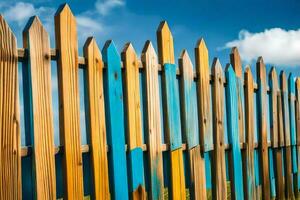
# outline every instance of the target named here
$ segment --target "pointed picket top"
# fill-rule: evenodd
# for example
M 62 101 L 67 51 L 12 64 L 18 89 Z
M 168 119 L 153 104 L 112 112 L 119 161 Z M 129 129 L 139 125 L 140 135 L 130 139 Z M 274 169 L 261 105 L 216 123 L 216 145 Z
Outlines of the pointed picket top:
M 45 30 L 38 16 L 32 16 L 28 21 L 23 31 L 24 32 L 30 31 L 34 29 L 36 27 L 40 28 L 44 30 Z
M 115 55 L 119 60 L 120 58 L 120 56 L 114 43 L 113 40 L 107 40 L 102 50 L 103 61 L 106 62 L 107 62 L 113 58 L 115 58 Z M 112 55 L 114 56 L 111 56 Z
M 296 80 L 296 85 L 297 91 L 299 91 L 300 93 L 300 78 L 299 76 Z
M 200 73 L 201 69 L 203 69 L 203 68 L 207 70 L 209 69 L 209 57 L 208 50 L 206 46 L 205 42 L 203 38 L 202 38 L 198 40 L 195 49 L 196 69 L 197 73 Z
M 183 67 L 183 71 L 188 70 L 186 71 L 191 71 L 191 74 L 189 74 L 193 76 L 193 65 L 188 53 L 186 49 L 184 49 L 181 53 L 181 54 L 179 59 L 184 63 Z M 189 70 L 190 69 L 192 70 Z
M 16 38 L 14 34 L 8 24 L 5 20 L 3 16 L 0 13 L 0 31 L 4 34 L 0 34 L 0 41 L 6 41 L 10 43 L 9 47 L 13 47 L 13 49 L 17 49 L 17 43 Z M 5 51 L 9 51 L 8 47 L 6 42 L 1 42 L 0 45 L 0 49 L 4 50 Z M 17 51 L 15 50 L 14 53 L 16 55 L 17 55 Z
M 220 62 L 218 58 L 214 58 L 212 66 L 212 69 L 221 67 L 221 66 Z
M 143 48 L 142 52 L 141 59 L 145 68 L 154 67 L 157 69 L 158 69 L 158 58 L 154 48 L 151 42 L 152 41 L 147 40 Z
M 233 67 L 237 77 L 242 78 L 242 67 L 241 60 L 237 47 L 233 47 L 230 54 L 230 60 L 231 64 Z
M 159 61 L 161 65 L 166 64 L 164 63 L 175 64 L 174 56 L 174 52 L 173 37 L 168 25 L 166 21 L 162 21 L 159 26 L 157 30 L 157 39 L 158 47 Z
M 265 82 L 266 78 L 266 68 L 262 57 L 260 56 L 257 61 L 256 65 L 257 67 L 257 71 L 256 69 L 257 73 L 257 77 L 259 80 L 259 78 L 264 80 Z
M 289 92 L 293 93 L 294 95 L 295 93 L 295 78 L 293 74 L 291 73 L 290 72 L 288 79 L 288 84 Z
M 94 37 L 88 37 L 85 43 L 83 48 L 85 56 L 87 57 L 89 54 L 89 52 L 91 52 L 90 55 L 93 55 L 93 59 L 94 58 L 96 62 L 102 62 L 102 55 L 100 50 Z M 103 64 L 101 64 L 101 67 L 103 67 Z
M 249 65 L 246 65 L 245 70 L 245 77 L 246 77 L 250 78 L 247 80 L 253 80 L 253 76 L 251 68 Z
M 57 10 L 55 14 L 55 17 L 58 16 L 65 14 L 67 14 L 67 13 L 72 15 L 74 17 L 73 13 L 72 13 L 71 9 L 67 3 L 63 3 L 65 4 L 61 4 Z
M 277 75 L 276 68 L 273 66 L 270 71 L 269 74 L 269 80 L 272 80 L 272 86 L 273 88 L 278 90 L 278 79 Z
M 280 73 L 280 78 L 281 88 L 283 92 L 286 92 L 287 90 L 287 80 L 285 72 L 282 70 Z
M 137 68 L 138 70 L 139 66 L 138 59 L 135 51 L 131 43 L 126 43 L 121 54 L 122 59 L 124 63 L 123 63 L 125 68 L 132 67 Z
M 235 73 L 231 64 L 228 63 L 226 66 L 225 71 L 231 74 L 231 73 L 235 74 Z

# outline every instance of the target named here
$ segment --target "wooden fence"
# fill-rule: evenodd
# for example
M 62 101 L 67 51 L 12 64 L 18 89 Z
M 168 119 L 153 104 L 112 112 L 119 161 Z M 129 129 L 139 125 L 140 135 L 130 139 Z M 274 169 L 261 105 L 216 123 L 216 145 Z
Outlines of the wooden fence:
M 132 44 L 127 43 L 119 56 L 113 41 L 107 41 L 101 52 L 98 47 L 94 38 L 88 38 L 84 46 L 84 58 L 78 55 L 76 20 L 67 4 L 59 8 L 55 16 L 55 27 L 56 49 L 50 49 L 49 37 L 38 17 L 31 18 L 23 33 L 23 49 L 17 49 L 16 39 L 2 16 L 0 16 L 0 172 L 0 199 L 82 199 L 85 195 L 94 199 L 164 199 L 168 195 L 172 199 L 205 199 L 209 198 L 224 200 L 228 195 L 232 199 L 292 199 L 297 196 L 300 188 L 300 78 L 295 79 L 291 73 L 287 79 L 285 72 L 281 72 L 278 80 L 276 69 L 272 68 L 268 75 L 262 57 L 258 58 L 256 65 L 256 82 L 249 66 L 243 71 L 239 54 L 237 48 L 233 48 L 230 57 L 230 62 L 224 71 L 218 59 L 214 59 L 210 68 L 208 52 L 204 40 L 200 38 L 195 48 L 195 68 L 186 50 L 182 51 L 177 68 L 175 60 L 172 35 L 166 22 L 162 22 L 157 31 L 158 57 L 150 41 L 146 42 L 139 61 Z M 51 60 L 57 61 L 59 97 L 59 128 L 60 146 L 54 146 L 54 125 L 51 93 Z M 79 70 L 84 70 L 84 82 L 88 144 L 82 146 L 79 98 Z M 30 139 L 27 146 L 21 146 L 20 137 L 19 80 L 18 76 L 23 76 L 24 96 L 25 133 Z M 18 74 L 18 63 L 22 63 L 23 74 Z

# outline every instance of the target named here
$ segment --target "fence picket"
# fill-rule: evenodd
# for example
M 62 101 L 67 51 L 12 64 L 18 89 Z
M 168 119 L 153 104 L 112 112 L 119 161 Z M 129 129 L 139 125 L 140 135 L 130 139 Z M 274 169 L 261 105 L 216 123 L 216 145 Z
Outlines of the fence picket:
M 31 131 L 30 132 L 33 136 L 33 169 L 32 173 L 34 177 L 35 193 L 35 199 L 56 199 L 55 161 L 55 158 L 53 153 L 54 147 L 53 113 L 52 109 L 51 88 L 50 50 L 50 43 L 48 34 L 41 23 L 38 17 L 32 17 L 29 21 L 23 33 L 24 41 L 23 39 L 24 48 L 28 48 L 29 52 L 28 60 L 25 64 L 24 68 L 24 87 L 28 96 L 30 101 L 28 104 L 29 111 L 25 117 L 29 121 L 26 124 Z
M 162 84 L 163 86 L 164 114 L 166 121 L 166 135 L 167 141 L 170 145 L 170 155 L 171 163 L 170 167 L 171 181 L 171 189 L 169 194 L 171 198 L 176 199 L 184 199 L 186 198 L 184 174 L 183 155 L 182 147 L 181 128 L 180 113 L 179 102 L 177 101 L 178 91 L 176 75 L 176 66 L 174 63 L 174 58 L 173 37 L 167 24 L 164 20 L 159 26 L 157 33 L 158 53 L 159 51 L 160 64 L 163 65 Z
M 296 107 L 295 105 L 296 113 L 296 128 L 297 148 L 298 169 L 298 173 L 300 174 L 300 78 L 298 77 L 295 84 L 296 86 L 296 103 L 295 101 Z M 297 191 L 297 197 L 299 197 L 300 183 L 300 175 L 298 175 L 298 178 L 296 179 Z
M 215 58 L 213 62 L 212 68 L 213 82 L 213 89 L 212 93 L 213 101 L 213 127 L 214 149 L 212 159 L 212 172 L 214 175 L 212 178 L 212 195 L 213 199 L 219 200 L 223 200 L 227 198 L 227 192 L 226 169 L 225 155 L 224 128 L 224 111 L 225 113 L 224 104 L 224 99 L 223 101 L 224 93 L 224 89 L 223 82 L 224 76 L 223 72 L 222 67 L 218 59 Z
M 278 98 L 279 89 L 277 73 L 275 67 L 272 67 L 270 72 L 269 73 L 269 80 L 271 100 L 270 102 L 271 104 L 271 113 L 270 117 L 271 129 L 271 140 L 273 151 L 273 155 L 275 162 L 275 166 L 274 164 L 275 171 L 276 193 L 278 198 L 280 199 L 284 199 L 284 181 L 282 163 L 282 148 L 281 148 L 284 144 L 284 136 L 279 134 L 284 132 L 279 130 L 279 117 L 277 117 L 283 113 L 279 111 L 278 106 L 281 102 L 278 101 L 279 96 Z
M 140 94 L 139 71 L 139 65 L 136 53 L 131 43 L 127 43 L 124 48 L 122 54 L 122 59 L 124 64 L 125 72 L 125 78 L 124 92 L 126 120 L 127 126 L 126 124 L 127 141 L 128 145 L 127 146 L 129 150 L 128 154 L 129 170 L 129 186 L 132 199 L 146 199 L 146 195 L 144 179 L 144 167 L 143 163 L 142 136 L 141 111 Z
M 262 170 L 261 168 L 262 186 L 262 196 L 264 200 L 270 199 L 270 190 L 269 169 L 268 144 L 267 133 L 267 91 L 266 70 L 265 65 L 263 61 L 262 57 L 259 57 L 256 64 L 257 71 L 258 87 L 258 104 L 259 122 L 258 127 L 259 127 L 260 149 L 260 155 Z
M 110 148 L 109 163 L 109 167 L 111 175 L 110 177 L 110 181 L 111 199 L 121 199 L 128 200 L 128 183 L 127 174 L 125 146 L 125 139 L 124 116 L 123 99 L 121 65 L 121 59 L 112 40 L 106 42 L 104 47 L 102 51 L 103 60 L 106 65 L 106 71 L 104 74 L 104 84 L 106 88 L 104 97 L 106 103 L 105 105 L 107 125 L 107 132 L 108 144 Z
M 212 125 L 211 118 L 212 120 L 211 108 L 210 83 L 210 73 L 209 60 L 208 51 L 204 39 L 201 38 L 197 43 L 195 50 L 195 55 L 196 71 L 198 75 L 197 92 L 198 90 L 198 105 L 200 136 L 200 141 L 201 147 L 204 152 L 213 150 L 213 146 L 214 146 L 213 142 Z
M 244 199 L 243 185 L 242 162 L 242 156 L 241 152 L 239 139 L 238 114 L 238 109 L 236 105 L 238 104 L 237 85 L 236 80 L 236 76 L 231 65 L 230 64 L 226 66 L 225 74 L 227 79 L 226 96 L 227 100 L 226 102 L 227 112 L 227 116 L 231 116 L 227 119 L 228 127 L 228 134 L 229 142 L 231 145 L 231 151 L 229 154 L 229 161 L 231 168 L 229 169 L 231 185 L 231 198 L 237 200 Z
M 21 188 L 21 161 L 20 126 L 19 101 L 18 81 L 17 50 L 17 46 L 16 39 L 10 28 L 1 14 L 0 16 L 0 92 L 0 150 L 0 199 L 22 199 Z
M 163 169 L 163 165 L 161 143 L 161 120 L 159 100 L 159 94 L 158 71 L 158 59 L 154 49 L 150 41 L 147 41 L 144 47 L 142 55 L 142 59 L 143 65 L 145 69 L 146 91 L 146 95 L 147 103 L 146 101 L 147 125 L 147 136 L 148 154 L 150 174 L 150 188 L 149 195 L 150 199 L 154 199 L 161 200 L 164 198 L 164 188 Z
M 255 122 L 254 115 L 254 84 L 253 77 L 250 66 L 247 66 L 245 72 L 245 107 L 245 141 L 247 145 L 246 145 L 244 161 L 244 167 L 246 172 L 244 175 L 244 187 L 245 199 L 250 200 L 252 199 L 255 200 L 257 199 L 257 190 L 255 186 L 255 180 L 254 157 L 254 120 Z
M 180 83 L 181 94 L 180 94 L 182 105 L 181 104 L 182 114 L 183 135 L 186 138 L 188 150 L 190 176 L 190 195 L 192 199 L 203 199 L 203 200 L 207 198 L 206 193 L 205 167 L 205 162 L 204 157 L 201 153 L 199 142 L 199 135 L 197 129 L 197 110 L 195 109 L 197 105 L 196 96 L 193 92 L 194 75 L 192 63 L 188 54 L 185 49 L 181 54 L 179 61 L 179 66 L 181 75 L 181 85 Z
M 91 146 L 91 165 L 93 188 L 93 192 L 92 197 L 97 200 L 110 198 L 109 185 L 108 166 L 107 153 L 105 115 L 104 102 L 103 79 L 103 65 L 102 56 L 100 51 L 94 38 L 89 37 L 84 46 L 84 56 L 86 60 L 86 71 L 85 75 L 88 97 L 86 100 L 88 109 L 88 122 L 89 138 Z
M 291 146 L 290 123 L 288 105 L 288 94 L 287 81 L 285 73 L 282 70 L 280 74 L 281 90 L 282 105 L 283 119 L 283 124 L 285 139 L 285 173 L 286 185 L 285 183 L 286 189 L 286 198 L 291 199 L 295 198 L 294 197 L 293 192 L 292 182 L 293 184 L 292 167 Z

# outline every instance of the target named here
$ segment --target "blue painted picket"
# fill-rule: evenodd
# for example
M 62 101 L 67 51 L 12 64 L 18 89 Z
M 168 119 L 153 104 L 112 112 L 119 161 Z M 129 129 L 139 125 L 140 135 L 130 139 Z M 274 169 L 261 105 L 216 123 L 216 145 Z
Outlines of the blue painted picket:
M 107 134 L 108 144 L 110 148 L 110 155 L 108 156 L 109 160 L 110 184 L 111 194 L 113 199 L 128 199 L 128 182 L 127 178 L 126 155 L 124 150 L 125 144 L 125 139 L 124 116 L 123 99 L 122 82 L 121 65 L 121 61 L 120 56 L 112 40 L 106 42 L 104 47 L 102 51 L 103 60 L 106 65 L 106 70 L 104 74 L 105 100 L 106 104 L 105 105 L 107 124 Z
M 228 128 L 228 138 L 231 145 L 231 149 L 230 157 L 232 168 L 230 169 L 231 173 L 231 193 L 234 197 L 234 199 L 238 199 L 240 200 L 244 199 L 243 183 L 242 164 L 242 156 L 240 146 L 238 120 L 238 108 L 237 106 L 238 102 L 237 89 L 236 76 L 231 65 L 227 65 L 225 73 L 227 81 L 226 94 L 226 100 L 227 98 L 226 107 L 227 112 L 231 117 L 227 118 Z

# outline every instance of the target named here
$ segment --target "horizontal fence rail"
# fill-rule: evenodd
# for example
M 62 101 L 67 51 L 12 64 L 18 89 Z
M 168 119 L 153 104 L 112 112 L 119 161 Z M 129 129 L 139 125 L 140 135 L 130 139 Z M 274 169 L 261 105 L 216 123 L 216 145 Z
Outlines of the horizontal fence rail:
M 195 67 L 186 49 L 183 50 L 177 62 L 174 53 L 173 36 L 166 21 L 161 22 L 157 31 L 157 54 L 150 40 L 146 42 L 139 59 L 132 43 L 126 43 L 121 53 L 118 52 L 112 40 L 107 41 L 101 52 L 93 36 L 88 38 L 83 48 L 84 56 L 78 56 L 76 19 L 68 5 L 64 4 L 58 10 L 54 18 L 56 47 L 51 50 L 49 36 L 38 17 L 30 18 L 23 32 L 23 48 L 17 48 L 17 41 L 4 18 L 0 16 L 0 193 L 0 199 L 167 199 L 294 199 L 299 197 L 300 181 L 300 79 L 291 74 L 287 76 L 284 71 L 277 73 L 274 66 L 268 73 L 262 57 L 257 59 L 255 76 L 249 66 L 243 67 L 237 47 L 233 47 L 228 59 L 230 63 L 223 67 L 216 57 L 210 66 L 209 53 L 203 38 L 195 44 Z M 53 107 L 51 60 L 57 62 L 58 98 L 57 112 Z M 59 116 L 58 135 L 54 131 L 56 111 Z M 83 100 L 85 108 L 83 114 L 80 107 Z M 83 134 L 86 134 L 87 143 L 82 142 Z M 21 136 L 25 137 L 25 146 L 21 141 Z M 79 81 L 83 70 L 83 83 Z M 24 97 L 20 103 L 19 93 Z M 81 122 L 84 113 L 85 123 Z M 25 124 L 24 131 L 20 124 Z M 17 68 L 21 63 L 21 71 Z M 60 144 L 55 143 L 56 138 Z

